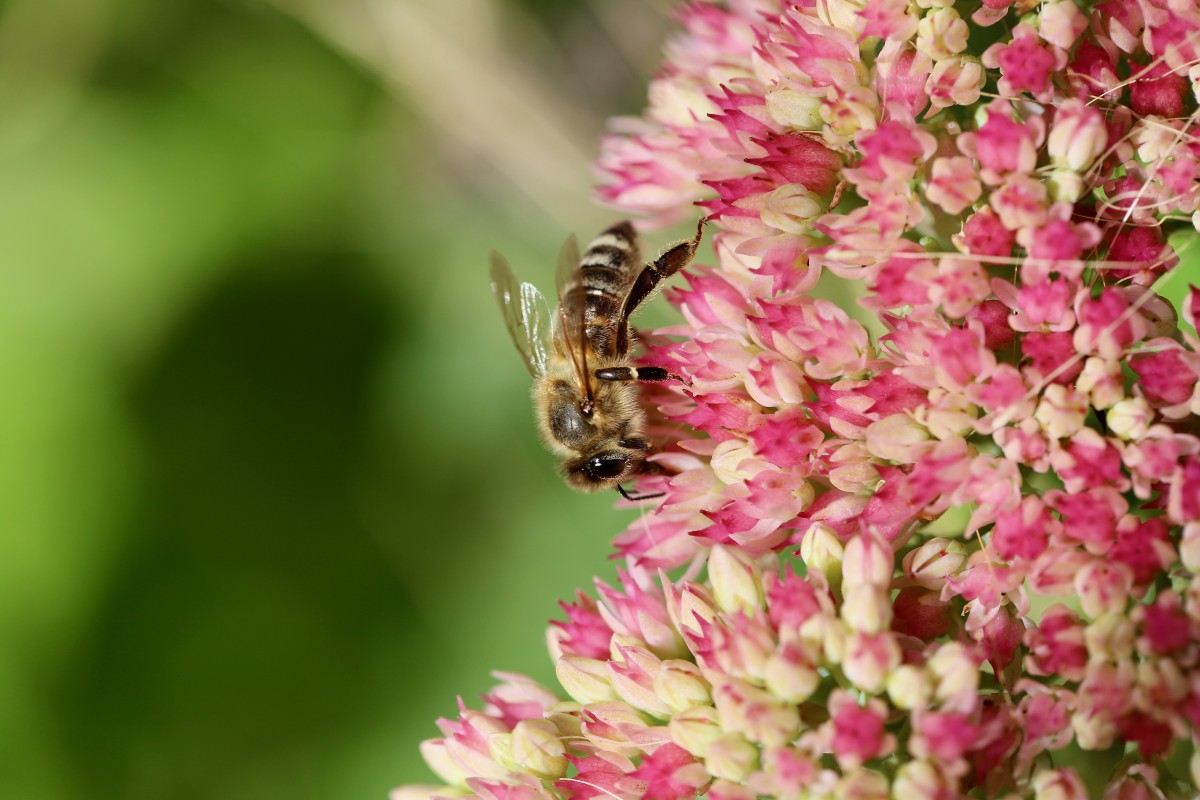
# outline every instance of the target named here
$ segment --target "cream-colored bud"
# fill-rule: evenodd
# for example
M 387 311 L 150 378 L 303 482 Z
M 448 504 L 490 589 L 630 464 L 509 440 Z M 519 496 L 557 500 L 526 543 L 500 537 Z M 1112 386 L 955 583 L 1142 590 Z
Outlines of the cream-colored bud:
M 967 553 L 966 547 L 961 541 L 940 537 L 929 540 L 906 555 L 903 561 L 903 568 L 906 575 L 917 585 L 930 590 L 940 590 L 948 577 L 957 573 L 966 561 Z
M 511 756 L 521 769 L 530 773 L 542 780 L 554 780 L 564 776 L 569 765 L 565 755 L 566 749 L 557 729 L 550 721 L 543 719 L 527 719 L 519 722 L 514 727 L 511 738 Z
M 1097 356 L 1091 356 L 1085 361 L 1083 370 L 1075 382 L 1076 389 L 1089 395 L 1092 406 L 1098 409 L 1108 409 L 1125 397 L 1125 382 L 1120 361 Z
M 714 472 L 721 481 L 727 484 L 740 483 L 752 477 L 766 467 L 763 462 L 756 457 L 752 445 L 743 439 L 733 438 L 718 444 L 710 458 L 710 464 Z
M 1038 17 L 1037 27 L 1040 35 L 1043 39 L 1065 51 L 1070 50 L 1082 32 L 1087 28 L 1088 20 L 1085 14 L 1070 0 L 1054 0 L 1042 4 Z
M 1108 714 L 1099 714 L 1075 713 L 1071 719 L 1072 727 L 1077 745 L 1084 750 L 1094 751 L 1107 749 L 1112 746 L 1116 735 L 1116 728 L 1114 720 Z
M 1106 424 L 1111 432 L 1120 438 L 1127 441 L 1139 439 L 1145 435 L 1154 420 L 1154 411 L 1142 397 L 1131 397 L 1114 403 L 1107 413 L 1105 419 Z
M 886 683 L 886 689 L 889 697 L 894 705 L 905 710 L 923 709 L 927 706 L 932 692 L 930 678 L 922 668 L 910 664 L 902 664 L 889 673 Z
M 784 86 L 768 91 L 765 97 L 767 113 L 775 121 L 784 127 L 795 130 L 812 131 L 819 130 L 823 124 L 820 113 L 824 97 L 803 93 Z
M 581 704 L 587 704 L 617 699 L 618 695 L 610 682 L 607 662 L 576 655 L 568 655 L 559 659 L 556 665 L 556 673 L 560 683 L 572 699 Z
M 490 758 L 505 771 L 520 771 L 522 767 L 513 755 L 512 748 L 512 732 L 499 732 L 487 735 L 487 744 Z
M 465 772 L 458 762 L 449 755 L 443 739 L 429 739 L 422 742 L 419 748 L 422 758 L 433 772 L 446 784 L 458 786 L 464 786 L 467 778 L 472 776 Z
M 926 663 L 926 669 L 933 678 L 934 684 L 934 700 L 951 710 L 969 710 L 976 701 L 980 673 L 978 666 L 963 644 L 956 642 L 950 642 L 942 645 Z
M 1073 203 L 1079 200 L 1083 195 L 1086 187 L 1082 176 L 1078 173 L 1069 169 L 1061 168 L 1053 168 L 1046 178 L 1046 183 L 1048 187 L 1050 196 L 1055 201 L 1060 202 Z
M 1111 661 L 1132 658 L 1136 636 L 1136 627 L 1126 614 L 1103 614 L 1090 623 L 1084 630 L 1085 641 L 1089 657 Z
M 916 48 L 935 62 L 954 56 L 966 49 L 969 32 L 969 27 L 955 9 L 947 7 L 930 11 L 920 20 L 917 30 Z
M 841 566 L 844 553 L 844 547 L 831 528 L 825 524 L 819 522 L 811 524 L 804 534 L 800 548 L 800 557 L 808 568 L 818 570 L 823 573 L 831 585 L 839 585 L 841 578 Z
M 807 701 L 816 690 L 820 683 L 820 676 L 815 667 L 795 649 L 784 649 L 767 659 L 764 678 L 767 689 L 775 696 L 787 702 L 798 704 Z
M 764 224 L 789 234 L 804 234 L 812 230 L 814 220 L 826 212 L 825 203 L 815 194 L 799 183 L 781 185 L 763 198 L 763 208 L 759 216 Z
M 926 450 L 919 446 L 930 440 L 929 431 L 909 414 L 901 412 L 889 415 L 870 424 L 865 431 L 865 446 L 869 453 L 878 458 L 902 464 L 915 463 Z
M 894 635 L 888 632 L 873 635 L 853 633 L 846 638 L 845 653 L 841 666 L 846 677 L 857 689 L 872 694 L 878 694 L 884 690 L 888 674 L 901 664 L 902 653 Z
M 581 729 L 582 721 L 580 717 L 581 705 L 574 701 L 564 701 L 556 704 L 548 709 L 545 713 L 545 718 L 553 723 L 564 739 L 576 739 L 581 736 Z
M 710 685 L 701 675 L 699 669 L 694 663 L 673 659 L 662 662 L 653 682 L 655 692 L 672 712 L 676 713 L 697 706 L 707 705 L 711 703 Z
M 884 775 L 866 768 L 859 768 L 845 774 L 839 781 L 833 795 L 840 800 L 888 800 L 889 787 L 887 779 Z
M 886 589 L 870 585 L 853 586 L 846 591 L 841 609 L 841 617 L 852 630 L 869 634 L 877 633 L 889 627 L 893 616 L 893 609 Z
M 1180 555 L 1183 566 L 1194 574 L 1200 573 L 1200 522 L 1190 522 L 1183 527 L 1180 548 Z
M 896 800 L 925 800 L 936 797 L 946 796 L 951 792 L 946 779 L 939 770 L 927 761 L 913 760 L 902 764 L 898 768 L 892 784 L 892 797 Z
M 738 783 L 742 782 L 758 767 L 758 748 L 736 733 L 726 733 L 718 737 L 709 745 L 705 765 L 708 772 L 715 777 Z
M 673 715 L 668 724 L 668 732 L 674 742 L 698 759 L 707 757 L 710 745 L 723 734 L 719 723 L 716 709 L 711 706 L 698 706 Z
M 755 560 L 742 549 L 716 545 L 711 550 L 708 561 L 708 573 L 717 607 L 724 612 L 752 611 L 764 607 L 761 570 Z
M 1061 384 L 1052 383 L 1046 388 L 1035 412 L 1034 417 L 1048 436 L 1055 439 L 1068 438 L 1083 427 L 1089 408 L 1088 400 L 1082 393 Z

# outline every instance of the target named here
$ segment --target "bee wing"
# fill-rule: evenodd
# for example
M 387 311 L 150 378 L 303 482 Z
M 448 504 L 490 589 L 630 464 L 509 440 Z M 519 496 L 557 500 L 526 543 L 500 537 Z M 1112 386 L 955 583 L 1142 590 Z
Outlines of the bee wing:
M 490 258 L 490 270 L 491 286 L 500 308 L 508 331 L 529 372 L 535 377 L 545 375 L 548 357 L 547 343 L 552 316 L 546 298 L 531 284 L 519 281 L 506 260 L 498 252 L 492 252 Z
M 556 283 L 559 319 L 562 335 L 561 341 L 565 343 L 576 373 L 578 384 L 589 401 L 592 397 L 592 390 L 587 363 L 587 345 L 584 315 L 585 306 L 584 291 L 580 274 L 580 252 L 576 238 L 572 234 L 565 241 L 560 251 L 556 269 Z

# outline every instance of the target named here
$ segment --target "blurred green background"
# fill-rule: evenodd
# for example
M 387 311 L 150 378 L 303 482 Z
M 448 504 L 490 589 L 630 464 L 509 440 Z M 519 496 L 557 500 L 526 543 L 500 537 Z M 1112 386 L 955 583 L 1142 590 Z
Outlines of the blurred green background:
M 416 748 L 461 696 L 474 704 L 496 668 L 552 677 L 542 635 L 557 601 L 603 573 L 609 538 L 625 525 L 610 496 L 573 495 L 557 478 L 533 431 L 525 374 L 504 333 L 484 277 L 487 252 L 499 248 L 528 279 L 547 285 L 564 234 L 590 235 L 613 218 L 591 202 L 590 160 L 606 116 L 638 111 L 670 20 L 665 0 L 543 0 L 9 0 L 0 9 L 0 441 L 0 797 L 39 800 L 178 798 L 382 798 L 397 783 L 430 779 Z

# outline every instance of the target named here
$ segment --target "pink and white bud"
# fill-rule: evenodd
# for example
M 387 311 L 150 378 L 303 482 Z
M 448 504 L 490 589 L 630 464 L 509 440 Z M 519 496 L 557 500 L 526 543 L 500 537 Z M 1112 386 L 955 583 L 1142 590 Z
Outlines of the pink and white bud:
M 1089 408 L 1088 400 L 1082 393 L 1061 384 L 1051 383 L 1044 391 L 1035 413 L 1034 417 L 1048 436 L 1053 439 L 1068 438 L 1081 429 L 1084 425 Z
M 511 756 L 521 769 L 530 773 L 542 780 L 554 780 L 564 776 L 567 769 L 566 748 L 557 728 L 546 719 L 527 719 L 517 723 L 513 730 L 511 738 Z
M 1065 51 L 1069 51 L 1082 33 L 1087 29 L 1088 19 L 1072 0 L 1055 0 L 1043 4 L 1038 14 L 1037 27 L 1041 38 Z
M 677 713 L 696 706 L 703 706 L 712 703 L 709 683 L 704 679 L 696 665 L 687 661 L 672 659 L 663 661 L 653 681 L 654 691 L 671 712 Z
M 935 159 L 932 164 L 930 176 L 926 189 L 926 198 L 950 214 L 959 214 L 978 200 L 982 192 L 982 184 L 978 179 L 978 170 L 970 158 L 962 156 L 948 156 Z
M 927 707 L 933 691 L 930 676 L 920 667 L 909 664 L 902 664 L 889 673 L 886 683 L 887 694 L 896 707 L 907 710 L 923 709 Z
M 1125 774 L 1114 777 L 1105 789 L 1102 800 L 1166 800 L 1167 796 L 1158 787 L 1159 780 L 1158 771 L 1153 767 L 1147 764 L 1136 764 L 1129 767 Z
M 879 535 L 872 533 L 862 533 L 851 538 L 846 544 L 842 562 L 843 588 L 847 590 L 859 586 L 889 587 L 894 572 L 894 555 L 891 545 Z
M 569 696 L 578 703 L 585 705 L 593 703 L 617 699 L 618 695 L 612 684 L 607 663 L 599 660 L 575 655 L 568 655 L 559 659 L 556 665 L 556 674 L 560 683 Z
M 1125 380 L 1120 362 L 1093 355 L 1085 361 L 1083 370 L 1075 382 L 1076 389 L 1089 395 L 1092 406 L 1098 409 L 1108 409 L 1125 398 Z
M 736 733 L 724 733 L 709 744 L 705 765 L 706 770 L 715 777 L 737 783 L 743 783 L 758 766 L 758 748 Z
M 1088 800 L 1087 788 L 1073 768 L 1064 767 L 1056 769 L 1042 769 L 1035 773 L 1032 782 L 1035 800 Z
M 857 688 L 870 694 L 878 694 L 884 690 L 888 674 L 902 663 L 902 652 L 894 636 L 886 631 L 876 634 L 852 633 L 846 640 L 845 656 L 842 661 L 842 670 L 848 680 Z
M 800 547 L 800 557 L 807 567 L 822 572 L 832 587 L 841 583 L 842 562 L 844 557 L 844 548 L 837 536 L 829 526 L 819 522 L 810 525 L 803 535 Z
M 472 777 L 450 754 L 446 746 L 446 740 L 439 738 L 422 741 L 419 748 L 423 759 L 429 768 L 446 784 L 454 786 L 465 786 L 465 782 L 468 777 Z
M 1120 613 L 1108 613 L 1095 619 L 1084 629 L 1084 636 L 1089 658 L 1098 658 L 1110 661 L 1116 661 L 1132 658 L 1136 639 L 1136 626 L 1127 615 Z
M 791 643 L 782 647 L 768 658 L 765 668 L 764 677 L 766 687 L 771 694 L 787 702 L 799 704 L 808 700 L 820 685 L 820 676 L 816 669 L 814 662 L 798 643 Z
M 892 783 L 892 799 L 897 800 L 930 800 L 934 798 L 946 798 L 955 796 L 958 792 L 955 783 L 930 762 L 923 760 L 913 760 L 902 764 L 897 770 Z
M 933 698 L 944 710 L 965 713 L 972 711 L 978 701 L 979 666 L 976 660 L 961 642 L 950 642 L 940 646 L 937 651 L 926 661 L 926 668 L 933 679 L 934 689 Z
M 717 545 L 712 548 L 708 561 L 708 575 L 718 609 L 727 613 L 758 610 L 764 606 L 761 569 L 755 559 L 743 549 Z
M 954 56 L 936 62 L 930 75 L 926 81 L 925 90 L 929 97 L 932 109 L 936 110 L 957 105 L 968 106 L 977 102 L 981 94 L 986 78 L 983 66 L 978 59 L 967 56 Z
M 917 31 L 916 48 L 935 62 L 951 57 L 965 50 L 970 31 L 968 25 L 953 8 L 947 7 L 930 11 L 918 22 Z
M 658 657 L 641 647 L 621 647 L 612 661 L 607 662 L 610 682 L 620 699 L 642 712 L 661 719 L 667 718 L 672 711 L 655 691 L 654 683 L 662 662 Z
M 938 590 L 944 586 L 947 578 L 955 574 L 961 569 L 967 558 L 966 546 L 959 540 L 954 540 L 942 537 L 937 537 L 927 541 L 904 557 L 902 564 L 905 575 L 917 585 L 930 590 Z
M 490 758 L 504 773 L 521 771 L 522 767 L 516 760 L 512 752 L 512 733 L 507 731 L 490 734 L 486 740 Z
M 892 619 L 893 611 L 887 590 L 873 585 L 852 586 L 846 591 L 840 613 L 842 618 L 853 631 L 869 634 L 875 634 L 888 628 Z
M 716 684 L 713 689 L 714 704 L 718 713 L 718 721 L 724 731 L 740 733 L 749 741 L 766 746 L 783 746 L 794 740 L 800 729 L 799 711 L 795 704 L 785 702 L 766 691 L 745 682 L 731 679 Z
M 710 706 L 697 706 L 674 715 L 668 723 L 668 731 L 673 741 L 697 758 L 706 758 L 711 744 L 723 734 L 720 726 L 716 709 Z
M 757 457 L 752 444 L 743 439 L 733 438 L 718 444 L 711 457 L 710 464 L 717 477 L 726 484 L 742 483 L 768 467 L 766 463 Z
M 1184 567 L 1194 574 L 1200 573 L 1200 522 L 1190 522 L 1183 527 L 1180 548 L 1180 557 Z
M 865 431 L 865 448 L 872 456 L 901 464 L 915 463 L 926 451 L 925 443 L 931 440 L 929 432 L 908 413 L 895 413 L 887 416 L 870 424 Z
M 838 783 L 833 796 L 841 800 L 888 800 L 889 790 L 888 779 L 876 771 L 860 767 L 845 774 Z
M 1094 712 L 1079 712 L 1072 716 L 1071 723 L 1076 745 L 1085 750 L 1097 751 L 1107 749 L 1113 745 L 1117 732 L 1115 722 L 1109 714 Z
M 1142 397 L 1132 397 L 1117 401 L 1109 409 L 1105 419 L 1108 430 L 1120 438 L 1129 441 L 1141 439 L 1147 432 L 1155 419 L 1155 412 Z
M 1127 607 L 1132 586 L 1132 577 L 1129 570 L 1125 565 L 1095 558 L 1077 573 L 1074 582 L 1074 586 L 1080 601 L 1080 607 L 1086 615 L 1094 619 L 1108 613 L 1123 614 Z

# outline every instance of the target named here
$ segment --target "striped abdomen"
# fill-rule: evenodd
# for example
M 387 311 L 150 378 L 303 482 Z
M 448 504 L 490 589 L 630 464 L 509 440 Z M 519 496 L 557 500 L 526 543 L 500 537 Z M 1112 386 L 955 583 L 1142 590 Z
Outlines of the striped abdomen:
M 597 236 L 589 245 L 579 261 L 578 283 L 568 288 L 563 298 L 568 310 L 577 313 L 580 293 L 583 301 L 583 321 L 592 351 L 604 357 L 623 357 L 627 353 L 614 351 L 620 348 L 617 342 L 628 342 L 627 337 L 621 335 L 618 326 L 626 324 L 623 314 L 626 299 L 641 262 L 634 229 L 627 220 L 614 225 Z

